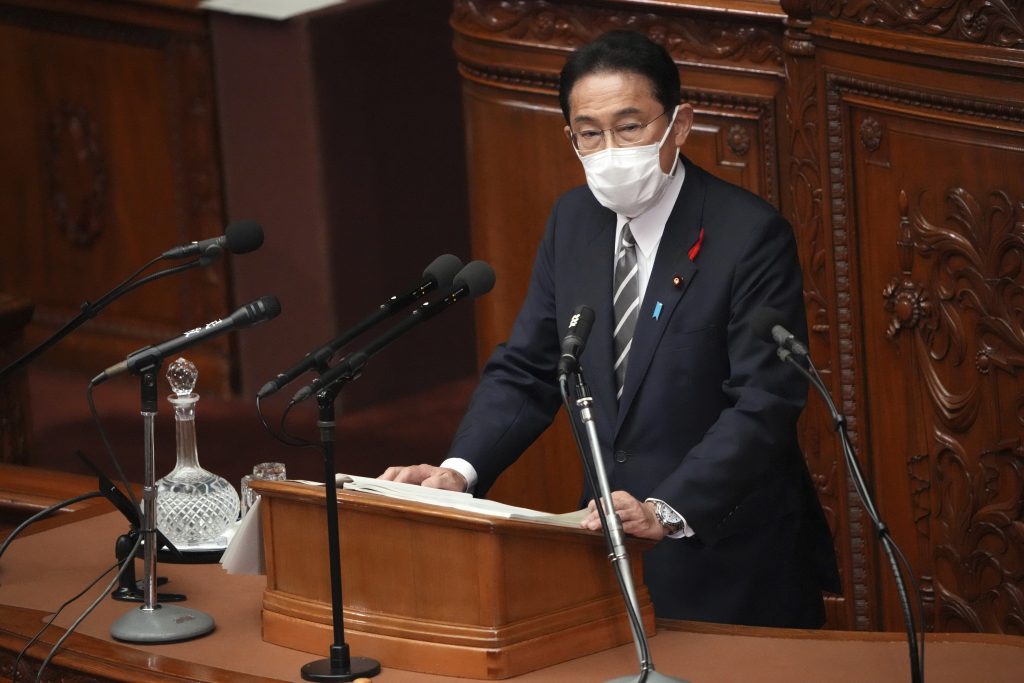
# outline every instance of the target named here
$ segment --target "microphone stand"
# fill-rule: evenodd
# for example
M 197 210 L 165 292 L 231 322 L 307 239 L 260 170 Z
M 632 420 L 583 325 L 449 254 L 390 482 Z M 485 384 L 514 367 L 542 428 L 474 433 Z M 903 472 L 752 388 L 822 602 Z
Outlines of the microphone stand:
M 570 424 L 591 490 L 596 495 L 600 491 L 600 498 L 596 507 L 610 553 L 610 557 L 625 603 L 640 665 L 640 672 L 636 677 L 628 676 L 613 679 L 607 683 L 688 683 L 684 680 L 667 676 L 656 671 L 651 658 L 625 546 L 621 521 L 614 509 L 599 440 L 591 409 L 593 402 L 581 368 L 578 364 L 576 370 L 576 402 L 589 444 L 589 459 L 574 421 L 570 418 Z M 566 374 L 561 374 L 559 380 L 563 401 L 567 411 L 571 413 Z
M 341 574 L 340 544 L 334 450 L 336 431 L 335 400 L 345 382 L 354 378 L 355 374 L 350 374 L 341 381 L 336 381 L 316 394 L 319 408 L 317 424 L 319 428 L 324 459 L 326 511 L 330 570 L 333 640 L 328 658 L 316 660 L 306 664 L 300 669 L 303 680 L 316 681 L 351 681 L 357 678 L 375 676 L 381 671 L 380 663 L 374 659 L 350 656 L 349 646 L 345 642 Z
M 776 353 L 782 361 L 792 366 L 806 378 L 822 397 L 830 414 L 834 428 L 839 436 L 846 466 L 854 486 L 875 529 L 890 565 L 904 617 L 907 635 L 912 683 L 924 683 L 923 665 L 924 633 L 922 629 L 920 643 L 917 638 L 917 630 L 907 594 L 906 581 L 897 562 L 897 554 L 909 570 L 909 564 L 890 534 L 887 526 L 882 520 L 870 495 L 847 432 L 846 419 L 838 410 L 809 356 L 803 356 L 809 367 L 804 367 L 789 350 L 780 346 Z
M 118 640 L 129 642 L 158 643 L 188 640 L 208 634 L 214 629 L 214 621 L 207 613 L 172 605 L 159 605 L 157 598 L 157 578 L 156 571 L 157 549 L 156 509 L 157 493 L 155 475 L 154 419 L 157 413 L 157 372 L 160 364 L 154 364 L 143 370 L 140 375 L 141 393 L 141 411 L 144 427 L 144 476 L 142 528 L 144 551 L 144 604 L 116 620 L 111 627 L 111 636 Z

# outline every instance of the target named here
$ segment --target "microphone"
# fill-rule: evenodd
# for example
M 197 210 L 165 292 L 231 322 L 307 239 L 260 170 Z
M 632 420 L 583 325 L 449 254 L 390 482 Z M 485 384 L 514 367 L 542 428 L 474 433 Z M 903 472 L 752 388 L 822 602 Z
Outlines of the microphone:
M 230 223 L 222 236 L 178 246 L 166 251 L 161 255 L 161 259 L 180 259 L 198 255 L 204 261 L 203 265 L 215 261 L 226 250 L 234 254 L 243 254 L 256 250 L 263 244 L 264 236 L 262 227 L 256 222 L 249 220 L 243 220 Z
M 575 371 L 578 366 L 579 359 L 586 345 L 595 317 L 593 310 L 584 304 L 574 310 L 568 326 L 567 333 L 561 342 L 561 354 L 558 364 L 557 374 L 563 376 Z
M 301 389 L 293 397 L 291 403 L 298 403 L 338 381 L 347 382 L 357 376 L 370 357 L 413 327 L 445 310 L 454 304 L 466 298 L 475 298 L 486 294 L 493 288 L 495 281 L 495 273 L 490 265 L 482 261 L 472 261 L 460 270 L 454 278 L 452 290 L 443 298 L 433 302 L 424 302 L 419 306 L 404 320 L 373 341 L 360 351 L 350 353 L 335 366 Z
M 781 323 L 783 317 L 782 313 L 776 309 L 769 307 L 761 307 L 754 312 L 751 317 L 751 326 L 756 336 L 771 343 L 775 343 L 779 348 L 800 357 L 806 358 L 809 354 L 808 349 L 790 332 Z
M 240 308 L 225 319 L 218 319 L 155 346 L 148 346 L 130 353 L 126 360 L 109 367 L 92 379 L 91 384 L 95 385 L 126 372 L 139 373 L 160 362 L 166 356 L 177 353 L 191 346 L 236 328 L 250 327 L 275 317 L 281 312 L 281 306 L 275 296 L 265 296 Z
M 451 287 L 455 276 L 463 267 L 462 260 L 451 254 L 443 254 L 430 263 L 423 272 L 423 280 L 412 289 L 404 294 L 391 297 L 372 314 L 356 325 L 318 349 L 306 354 L 300 362 L 268 382 L 257 392 L 257 398 L 262 399 L 273 394 L 308 370 L 315 368 L 324 368 L 338 349 L 383 319 L 397 312 L 435 289 L 447 289 Z

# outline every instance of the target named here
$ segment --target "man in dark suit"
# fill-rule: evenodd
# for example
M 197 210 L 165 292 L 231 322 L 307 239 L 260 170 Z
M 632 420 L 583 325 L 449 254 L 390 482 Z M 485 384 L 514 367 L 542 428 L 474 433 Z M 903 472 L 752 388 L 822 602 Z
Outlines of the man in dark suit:
M 693 123 L 693 107 L 680 101 L 679 72 L 666 51 L 639 34 L 619 31 L 604 35 L 573 53 L 561 74 L 560 96 L 568 138 L 584 166 L 588 183 L 563 195 L 554 206 L 535 262 L 528 293 L 509 339 L 491 356 L 446 460 L 441 466 L 390 467 L 385 478 L 484 494 L 503 470 L 548 426 L 561 404 L 556 375 L 560 339 L 575 307 L 586 303 L 597 318 L 581 361 L 592 389 L 596 423 L 616 508 L 627 533 L 659 541 L 645 556 L 645 578 L 658 616 L 743 624 L 818 628 L 824 620 L 821 590 L 839 590 L 832 540 L 796 440 L 796 424 L 808 386 L 751 328 L 752 315 L 764 306 L 779 310 L 784 327 L 806 338 L 800 271 L 791 227 L 771 206 L 749 192 L 712 177 L 680 154 Z M 600 528 L 592 502 L 584 527 Z

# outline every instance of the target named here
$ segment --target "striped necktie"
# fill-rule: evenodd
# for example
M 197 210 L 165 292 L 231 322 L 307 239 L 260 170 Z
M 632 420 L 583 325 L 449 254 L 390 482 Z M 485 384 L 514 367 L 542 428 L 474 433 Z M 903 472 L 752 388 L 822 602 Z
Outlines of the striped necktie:
M 635 242 L 628 222 L 623 227 L 622 238 L 616 258 L 614 277 L 614 291 L 613 304 L 615 316 L 614 344 L 615 360 L 614 368 L 617 387 L 617 399 L 621 398 L 633 335 L 637 320 L 640 302 L 639 293 L 638 270 Z

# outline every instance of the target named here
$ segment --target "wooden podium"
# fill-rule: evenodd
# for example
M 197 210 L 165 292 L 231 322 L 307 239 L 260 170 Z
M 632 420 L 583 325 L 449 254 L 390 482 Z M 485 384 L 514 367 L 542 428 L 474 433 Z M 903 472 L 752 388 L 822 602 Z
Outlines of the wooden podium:
M 628 642 L 633 638 L 602 534 L 542 523 L 505 519 L 342 489 L 338 495 L 345 635 L 354 656 L 373 657 L 386 667 L 471 678 L 504 679 Z M 324 656 L 332 640 L 324 489 L 296 482 L 252 482 L 262 497 L 261 508 L 267 581 L 262 607 L 263 640 Z M 638 541 L 629 545 L 631 568 L 647 633 L 654 633 L 654 611 L 642 579 L 642 551 L 648 544 Z

